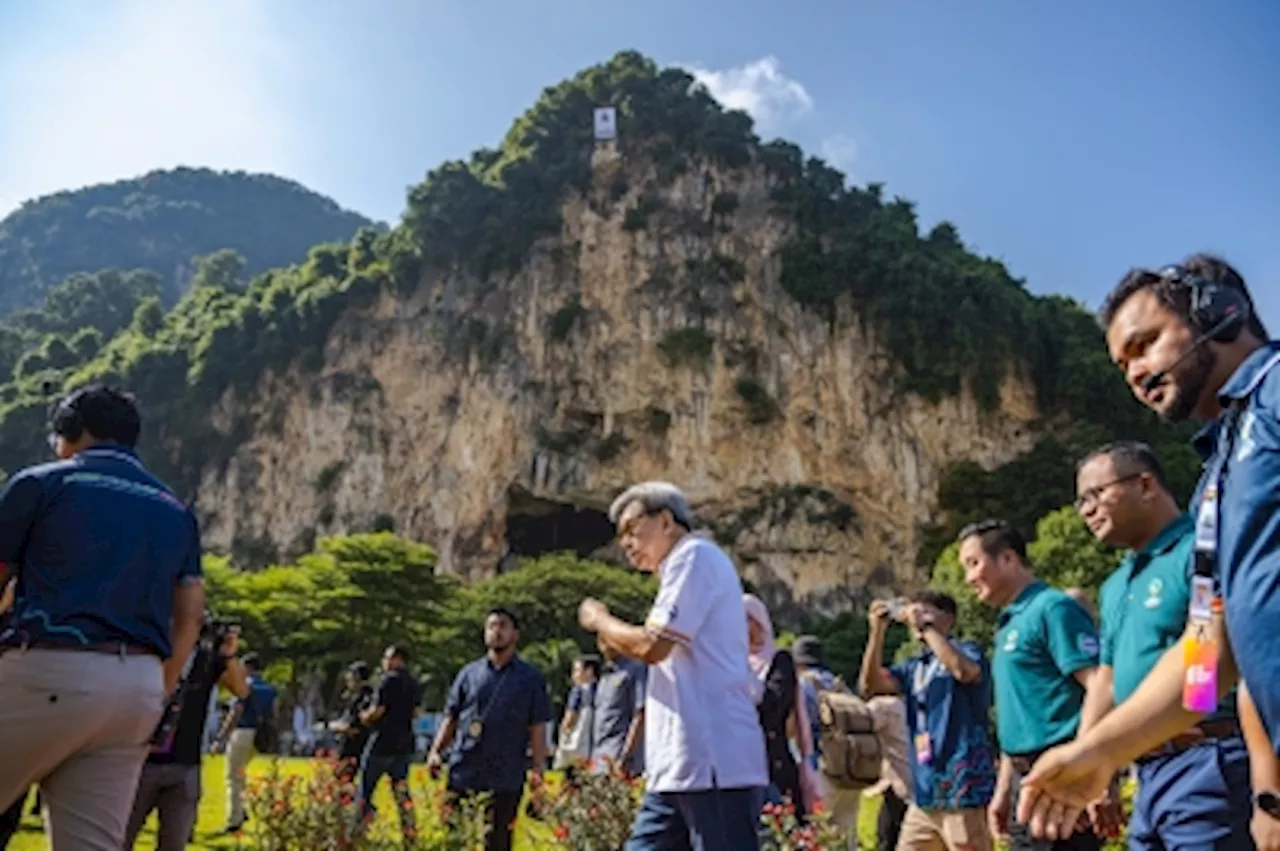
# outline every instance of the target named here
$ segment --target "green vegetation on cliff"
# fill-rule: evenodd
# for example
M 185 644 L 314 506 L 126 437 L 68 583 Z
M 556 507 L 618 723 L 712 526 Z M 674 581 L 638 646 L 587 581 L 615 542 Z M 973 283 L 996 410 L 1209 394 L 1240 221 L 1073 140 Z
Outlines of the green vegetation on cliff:
M 349 243 L 315 244 L 301 263 L 254 274 L 262 262 L 241 262 L 227 252 L 204 258 L 192 287 L 167 313 L 154 296 L 155 282 L 135 275 L 94 284 L 115 307 L 101 321 L 57 305 L 58 291 L 51 292 L 42 320 L 8 341 L 0 334 L 0 358 L 13 351 L 11 379 L 0 391 L 0 468 L 9 470 L 41 457 L 45 411 L 54 394 L 93 378 L 115 379 L 136 390 L 147 408 L 147 459 L 186 495 L 193 495 L 198 471 L 225 460 L 251 424 L 242 415 L 227 433 L 214 430 L 208 413 L 230 387 L 248 391 L 267 373 L 316 368 L 333 324 L 348 308 L 370 303 L 380 292 L 411 293 L 430 275 L 476 280 L 476 301 L 494 289 L 478 283 L 507 275 L 539 249 L 563 260 L 572 247 L 555 245 L 564 200 L 591 187 L 591 109 L 602 102 L 616 105 L 623 157 L 652 164 L 659 185 L 693 169 L 764 168 L 772 181 L 777 212 L 795 222 L 791 242 L 782 250 L 783 288 L 796 302 L 834 322 L 862 321 L 891 354 L 890 386 L 932 399 L 969 390 L 989 409 L 998 404 L 1000 383 L 1009 373 L 1033 380 L 1048 435 L 1031 454 L 993 472 L 962 463 L 948 473 L 941 496 L 947 522 L 932 530 L 921 558 L 930 563 L 960 522 L 984 514 L 1004 514 L 1030 532 L 1039 517 L 1070 500 L 1072 457 L 1094 442 L 1119 436 L 1147 438 L 1162 446 L 1176 482 L 1187 482 L 1186 455 L 1168 448 L 1182 436 L 1161 427 L 1134 403 L 1104 353 L 1100 334 L 1089 314 L 1068 298 L 1032 296 L 999 262 L 970 253 L 946 222 L 921 235 L 911 203 L 883 198 L 880 186 L 848 187 L 842 174 L 785 142 L 760 143 L 746 114 L 721 108 L 684 70 L 662 68 L 635 52 L 624 52 L 549 89 L 512 127 L 499 146 L 438 166 L 411 192 L 405 221 L 388 234 L 363 228 Z M 703 328 L 669 332 L 662 345 L 674 369 L 712 354 L 716 343 Z M 475 316 L 445 320 L 468 352 L 494 353 L 499 331 Z M 749 375 L 737 387 L 754 419 L 771 418 L 771 401 Z M 580 312 L 569 306 L 550 324 L 557 339 L 570 334 Z M 226 247 L 229 222 L 218 223 L 208 241 L 181 243 L 209 250 Z M 742 278 L 737 259 L 708 255 L 726 282 Z M 135 255 L 126 253 L 92 258 L 99 266 L 146 267 Z M 733 216 L 739 199 L 724 197 L 714 204 L 721 219 Z M 615 181 L 608 200 L 616 206 L 628 187 Z M 19 225 L 36 214 L 32 206 L 16 214 Z M 256 237 L 270 239 L 271 230 L 254 225 Z
M 315 243 L 348 239 L 360 228 L 372 222 L 293 182 L 275 176 L 185 168 L 152 172 L 142 177 L 58 193 L 31 201 L 0 221 L 0 315 L 39 304 L 49 290 L 70 275 L 109 268 L 150 270 L 160 277 L 165 304 L 172 303 L 182 293 L 193 257 L 229 248 L 245 257 L 249 275 L 298 261 Z

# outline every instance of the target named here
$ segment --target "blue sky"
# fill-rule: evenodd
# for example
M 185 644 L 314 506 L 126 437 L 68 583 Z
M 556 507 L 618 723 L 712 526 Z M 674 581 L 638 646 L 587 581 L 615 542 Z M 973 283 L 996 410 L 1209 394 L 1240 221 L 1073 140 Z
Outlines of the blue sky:
M 0 216 L 31 196 L 182 164 L 269 171 L 293 178 L 366 215 L 391 222 L 403 209 L 405 190 L 441 161 L 496 142 L 543 88 L 626 47 L 693 69 L 724 102 L 753 111 L 762 137 L 782 136 L 832 160 L 858 182 L 873 180 L 917 202 L 923 228 L 949 218 L 973 248 L 1002 258 L 1036 292 L 1067 292 L 1093 306 L 1128 266 L 1160 264 L 1201 248 L 1223 252 L 1248 278 L 1274 333 L 1280 326 L 1280 79 L 1280 4 L 1263 0 L 1151 0 L 1052 2 L 1041 0 L 780 3 L 751 0 L 656 0 L 628 5 L 546 0 L 537 3 L 316 0 L 165 0 L 66 0 L 53 5 L 0 0 Z

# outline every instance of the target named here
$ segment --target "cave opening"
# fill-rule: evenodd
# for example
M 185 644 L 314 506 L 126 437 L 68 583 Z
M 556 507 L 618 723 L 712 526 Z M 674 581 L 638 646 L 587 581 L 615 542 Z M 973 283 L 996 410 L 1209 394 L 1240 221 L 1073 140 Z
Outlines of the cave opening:
M 534 558 L 551 552 L 572 551 L 580 557 L 616 561 L 620 555 L 615 544 L 615 530 L 605 510 L 537 497 L 521 488 L 514 487 L 508 492 L 507 552 L 500 569 L 502 573 L 514 567 L 518 558 Z

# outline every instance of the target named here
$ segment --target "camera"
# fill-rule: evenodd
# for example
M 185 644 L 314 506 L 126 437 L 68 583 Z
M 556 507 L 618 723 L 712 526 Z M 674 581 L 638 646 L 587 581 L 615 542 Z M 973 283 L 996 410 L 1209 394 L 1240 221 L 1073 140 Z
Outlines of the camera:
M 228 635 L 233 631 L 239 632 L 241 628 L 240 622 L 233 619 L 213 617 L 212 615 L 206 615 L 200 637 L 200 641 L 215 650 L 223 645 Z

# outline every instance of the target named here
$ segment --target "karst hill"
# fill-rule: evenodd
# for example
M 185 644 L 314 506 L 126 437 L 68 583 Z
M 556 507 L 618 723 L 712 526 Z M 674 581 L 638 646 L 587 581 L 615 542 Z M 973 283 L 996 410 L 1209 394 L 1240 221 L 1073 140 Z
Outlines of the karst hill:
M 318 535 L 383 527 L 435 545 L 442 568 L 474 577 L 501 569 L 513 557 L 566 548 L 585 554 L 610 546 L 612 531 L 601 512 L 625 484 L 656 476 L 679 482 L 758 588 L 773 597 L 828 610 L 870 593 L 916 586 L 958 522 L 997 512 L 1027 525 L 1072 498 L 1072 453 L 1102 436 L 1169 438 L 1131 399 L 1107 359 L 1093 318 L 1068 298 L 1035 298 L 998 262 L 969 253 L 949 223 L 921 234 L 910 201 L 885 198 L 880 186 L 848 187 L 843 175 L 784 141 L 761 142 L 745 113 L 723 110 L 687 73 L 625 51 L 545 91 L 496 147 L 438 167 L 410 192 L 406 219 L 387 233 L 364 229 L 350 242 L 316 245 L 303 262 L 235 282 L 210 272 L 169 311 L 144 307 L 89 356 L 20 376 L 0 391 L 0 467 L 11 470 L 41 455 L 45 410 L 55 391 L 99 376 L 117 379 L 137 390 L 149 413 L 146 459 L 198 505 L 208 546 L 251 566 L 306 550 Z M 600 104 L 617 109 L 617 141 L 597 143 L 591 115 Z

